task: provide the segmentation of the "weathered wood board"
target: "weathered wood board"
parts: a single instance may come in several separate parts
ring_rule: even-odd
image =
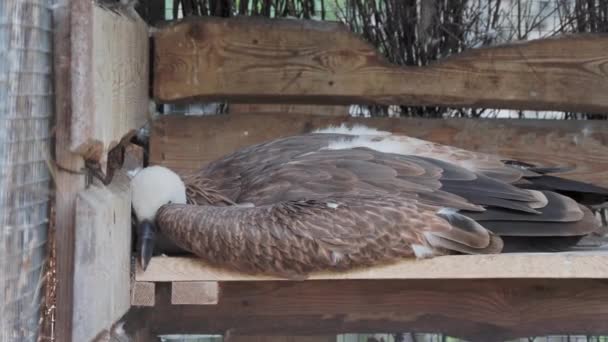
[[[228,108],[228,113],[233,114],[267,113],[278,113],[301,114],[307,114],[314,113],[317,115],[340,116],[344,117],[349,115],[350,106],[342,105],[304,105],[282,104],[230,104]]]
[[[96,182],[77,194],[75,208],[73,295],[73,328],[72,337],[74,341],[88,341],[105,329],[110,327],[127,312],[131,304],[131,203],[128,172],[141,167],[143,159],[143,150],[140,146],[130,145],[126,148],[123,168],[115,175],[111,184],[106,186]]]
[[[508,158],[550,166],[576,166],[575,170],[559,175],[568,178],[608,186],[608,122],[596,121],[518,120],[419,119],[334,117],[313,115],[265,114],[250,114],[197,117],[165,117],[155,121],[152,131],[150,149],[150,162],[167,166],[179,172],[184,173],[195,170],[215,159],[230,153],[239,148],[280,137],[303,133],[328,125],[353,124],[363,124],[383,130],[400,133],[436,142],[487,153],[495,153]]]
[[[155,283],[151,282],[140,282],[132,281],[131,288],[131,306],[154,306],[155,302]]]
[[[70,67],[73,53],[70,48],[71,29],[70,25],[72,13],[68,5],[54,7],[53,13],[54,27],[53,61],[54,65],[55,116],[56,126],[55,157],[57,165],[55,177],[55,205],[56,273],[57,280],[55,322],[54,328],[56,341],[72,341],[73,315],[73,296],[74,284],[73,280],[74,260],[75,201],[78,192],[85,188],[85,176],[80,171],[84,164],[81,157],[69,150],[69,140],[73,105],[71,94],[72,85]]]
[[[120,13],[102,8],[93,1],[73,1],[73,12],[71,46],[73,57],[71,62],[73,111],[70,134],[70,149],[88,159],[105,163],[107,151],[120,142],[121,138],[144,124],[148,117],[149,97],[149,37],[146,23],[134,13]]]
[[[452,255],[423,260],[404,260],[397,263],[369,268],[364,268],[347,272],[322,272],[310,275],[310,280],[319,280],[372,279],[376,280],[397,279],[522,279],[526,278],[585,279],[608,279],[608,252],[567,252],[562,253],[528,253],[485,255]],[[145,273],[138,264],[135,280],[146,282],[199,282],[255,281],[286,280],[273,277],[242,274],[210,266],[199,259],[186,257],[153,257]]]
[[[385,61],[375,49],[340,24],[327,22],[280,19],[240,18],[195,18],[169,25],[155,33],[154,72],[154,97],[161,102],[185,101],[196,99],[208,101],[225,100],[232,102],[329,104],[391,104],[577,111],[608,113],[608,35],[590,35],[568,36],[473,50],[443,59],[426,67],[398,67]]]
[[[550,334],[577,334],[600,335],[608,333],[608,309],[605,304],[608,300],[608,282],[597,280],[500,279],[496,280],[326,280],[295,282],[233,282],[221,283],[221,296],[217,305],[190,306],[170,305],[170,284],[158,283],[156,307],[132,309],[127,317],[127,330],[148,327],[156,334],[197,333],[243,335],[314,335],[349,332],[357,333],[414,331],[419,332],[442,332],[448,335],[461,337],[472,342],[480,341],[487,342],[510,340],[517,337],[536,336]]]
[[[125,135],[146,120],[148,104],[148,35],[146,25],[138,18],[106,11],[98,7],[93,0],[58,2],[53,10],[55,29],[53,46],[54,54],[56,119],[55,170],[56,193],[55,200],[56,217],[57,283],[55,335],[56,341],[84,341],[107,328],[111,320],[120,318],[129,302],[128,292],[129,278],[123,281],[124,268],[107,268],[118,264],[110,262],[124,257],[130,247],[123,251],[118,244],[114,247],[103,246],[111,240],[110,233],[114,233],[114,215],[108,216],[115,208],[118,225],[131,221],[129,204],[124,202],[125,191],[119,187],[99,188],[87,193],[83,157],[104,163],[107,151]],[[120,226],[130,235],[130,226]],[[126,302],[122,285],[127,287]],[[111,281],[100,282],[100,279],[110,279],[115,276]],[[96,249],[86,249],[94,245]]]
[[[131,207],[128,177],[122,172],[116,175],[111,185],[107,187],[94,185],[79,194],[76,200],[75,261],[74,274],[74,309],[73,318],[74,324],[73,341],[88,341],[104,329],[110,326],[130,308]]]
[[[219,293],[219,283],[212,281],[176,281],[172,283],[171,303],[175,305],[213,305],[218,303]]]

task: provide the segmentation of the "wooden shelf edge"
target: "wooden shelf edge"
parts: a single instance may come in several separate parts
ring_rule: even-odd
[[[548,278],[559,279],[608,279],[608,252],[565,252],[563,253],[521,253],[490,255],[463,255],[445,256],[422,260],[406,260],[393,264],[344,272],[327,272],[311,274],[308,280],[339,280],[358,279],[362,280],[401,279],[540,279]],[[159,282],[202,281],[218,281],[222,282],[239,281],[262,281],[285,280],[280,278],[243,274],[212,267],[198,259],[190,257],[172,257],[161,256],[153,257],[145,273],[138,264],[135,277],[136,281]]]

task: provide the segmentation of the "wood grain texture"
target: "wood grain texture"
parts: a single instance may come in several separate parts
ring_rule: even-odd
[[[87,341],[112,324],[126,313],[130,307],[131,205],[130,201],[129,180],[124,171],[116,174],[112,183],[107,187],[94,185],[79,193],[76,202],[75,248],[73,321],[78,323],[74,325],[73,341]]]
[[[81,171],[84,165],[82,157],[71,152],[69,148],[70,129],[73,115],[72,106],[72,82],[70,69],[73,52],[70,46],[72,12],[70,6],[65,5],[54,7],[53,19],[54,23],[54,33],[53,42],[54,60],[55,120],[56,129],[55,152],[56,166],[55,183],[55,206],[56,274],[57,283],[56,294],[56,300],[55,337],[57,341],[72,341],[73,317],[73,298],[74,284],[73,280],[74,262],[75,199],[78,192],[85,188],[85,177]],[[81,1],[75,1],[70,4],[77,8]]]
[[[567,279],[585,278],[608,279],[608,253],[573,252],[571,253],[534,253],[483,255],[461,255],[445,256],[422,260],[409,259],[392,264],[354,270],[346,272],[324,272],[312,274],[309,279],[313,280],[326,279],[505,279],[544,278]],[[153,257],[145,273],[138,264],[136,272],[136,281],[160,282],[175,281],[183,282],[192,281],[259,281],[282,280],[276,277],[248,275],[213,267],[196,258],[184,257]]]
[[[345,117],[349,115],[349,106],[341,105],[305,105],[283,104],[230,104],[228,108],[228,113],[233,114],[269,113],[307,114],[314,113],[318,115],[338,116]]]
[[[213,281],[177,281],[172,282],[171,299],[171,303],[174,305],[213,305],[218,303],[219,295],[219,286],[217,282]]]
[[[141,18],[135,15],[110,11],[100,7],[92,1],[75,1],[77,10],[72,26],[72,48],[74,52],[71,71],[73,80],[72,97],[74,114],[72,118],[70,149],[89,159],[105,163],[107,152],[120,142],[121,138],[144,124],[148,116],[149,72],[149,42],[147,26]]]
[[[575,170],[559,175],[568,178],[608,186],[608,122],[596,121],[523,120],[413,119],[385,118],[346,118],[317,115],[263,114],[227,115],[200,117],[164,117],[154,122],[152,131],[150,147],[150,163],[163,165],[182,173],[196,170],[209,162],[246,146],[281,137],[309,132],[317,128],[344,123],[348,125],[361,124],[387,131],[404,134],[419,138],[481,152],[491,153],[518,160],[550,166],[576,166]]]
[[[340,24],[328,22],[253,18],[199,18],[185,20],[168,26],[155,33],[154,96],[160,102],[186,101],[190,100],[271,103],[360,104],[397,104],[600,112],[608,112],[608,68],[608,37],[604,35],[567,36],[495,47],[470,50],[425,67],[398,67],[385,61],[375,49]]]
[[[133,281],[131,291],[131,306],[154,306],[155,302],[155,282],[145,282]]]
[[[608,282],[595,280],[515,280],[456,280],[446,281],[412,280],[327,280],[296,282],[237,282],[221,284],[222,295],[218,305],[200,306],[170,306],[170,290],[168,285],[158,283],[156,307],[152,308],[133,308],[126,317],[127,325],[132,327],[143,326],[152,327],[154,333],[229,333],[233,335],[314,335],[350,332],[357,333],[419,331],[441,331],[449,335],[462,337],[470,341],[503,341],[518,337],[552,334],[608,334],[608,309],[605,304],[608,299]]]

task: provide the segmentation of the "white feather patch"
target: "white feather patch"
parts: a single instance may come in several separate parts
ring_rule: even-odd
[[[254,208],[255,206],[255,204],[250,202],[244,202],[242,203],[238,203],[234,205],[234,207],[245,208]]]
[[[354,125],[351,127],[349,127],[344,123],[339,126],[331,126],[313,131],[313,133],[329,133],[338,134],[361,135],[382,135],[384,136],[392,134],[390,132],[382,131],[369,127],[362,125]]]
[[[374,150],[385,153],[400,154],[418,154],[418,150],[424,149],[424,145],[428,144],[427,142],[413,138],[401,136],[378,136],[363,135],[350,139],[340,139],[330,142],[326,148],[331,150],[348,149],[360,147],[368,148]]]
[[[339,206],[339,204],[330,202],[329,202],[325,204],[327,205],[326,206],[329,208],[333,209],[337,209]]]
[[[422,245],[416,244],[412,244],[412,249],[416,257],[420,259],[427,258],[434,256],[434,250],[429,247]]]
[[[442,215],[449,216],[456,214],[460,210],[456,209],[447,207],[444,207],[437,211],[437,213]]]
[[[333,252],[332,250],[331,254],[331,258],[332,262],[334,265],[341,261],[344,257],[344,255],[343,254],[338,252]]]
[[[179,176],[174,172],[167,168],[160,166],[152,166],[143,169],[137,173],[131,181],[131,196],[132,206],[139,221],[146,220],[154,221],[158,210],[162,206],[168,203],[184,204],[187,202],[185,185]]]

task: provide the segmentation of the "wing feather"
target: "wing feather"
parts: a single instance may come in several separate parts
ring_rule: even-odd
[[[268,237],[256,239],[280,251],[277,255],[300,264],[295,269],[304,270],[309,263],[337,265],[336,253],[349,255],[350,262],[360,264],[382,259],[377,253],[412,254],[412,244],[428,245],[437,253],[447,250],[469,253],[498,252],[503,246],[500,236],[574,236],[595,229],[598,225],[589,218],[588,212],[574,201],[550,191],[537,191],[529,189],[557,186],[571,191],[574,183],[559,183],[543,174],[544,168],[523,168],[516,164],[503,162],[499,156],[473,152],[409,137],[385,134],[360,136],[335,133],[317,133],[284,138],[248,147],[210,164],[199,172],[201,176],[214,180],[216,188],[237,203],[250,202],[257,206],[272,207],[275,212],[265,228],[260,217],[253,215],[254,225],[238,225],[241,234],[229,235],[233,242],[253,238],[259,230],[268,231]],[[437,213],[442,208],[452,208],[459,213],[450,219]],[[332,211],[318,206],[331,200],[342,209]],[[272,251],[260,251],[252,246],[235,250],[268,254]],[[344,198],[353,201],[367,199],[367,205],[337,202]],[[276,263],[268,261],[258,265],[279,268]],[[402,230],[395,232],[396,222],[400,222]],[[413,202],[416,209],[408,208]],[[434,232],[424,235],[424,231]]]

